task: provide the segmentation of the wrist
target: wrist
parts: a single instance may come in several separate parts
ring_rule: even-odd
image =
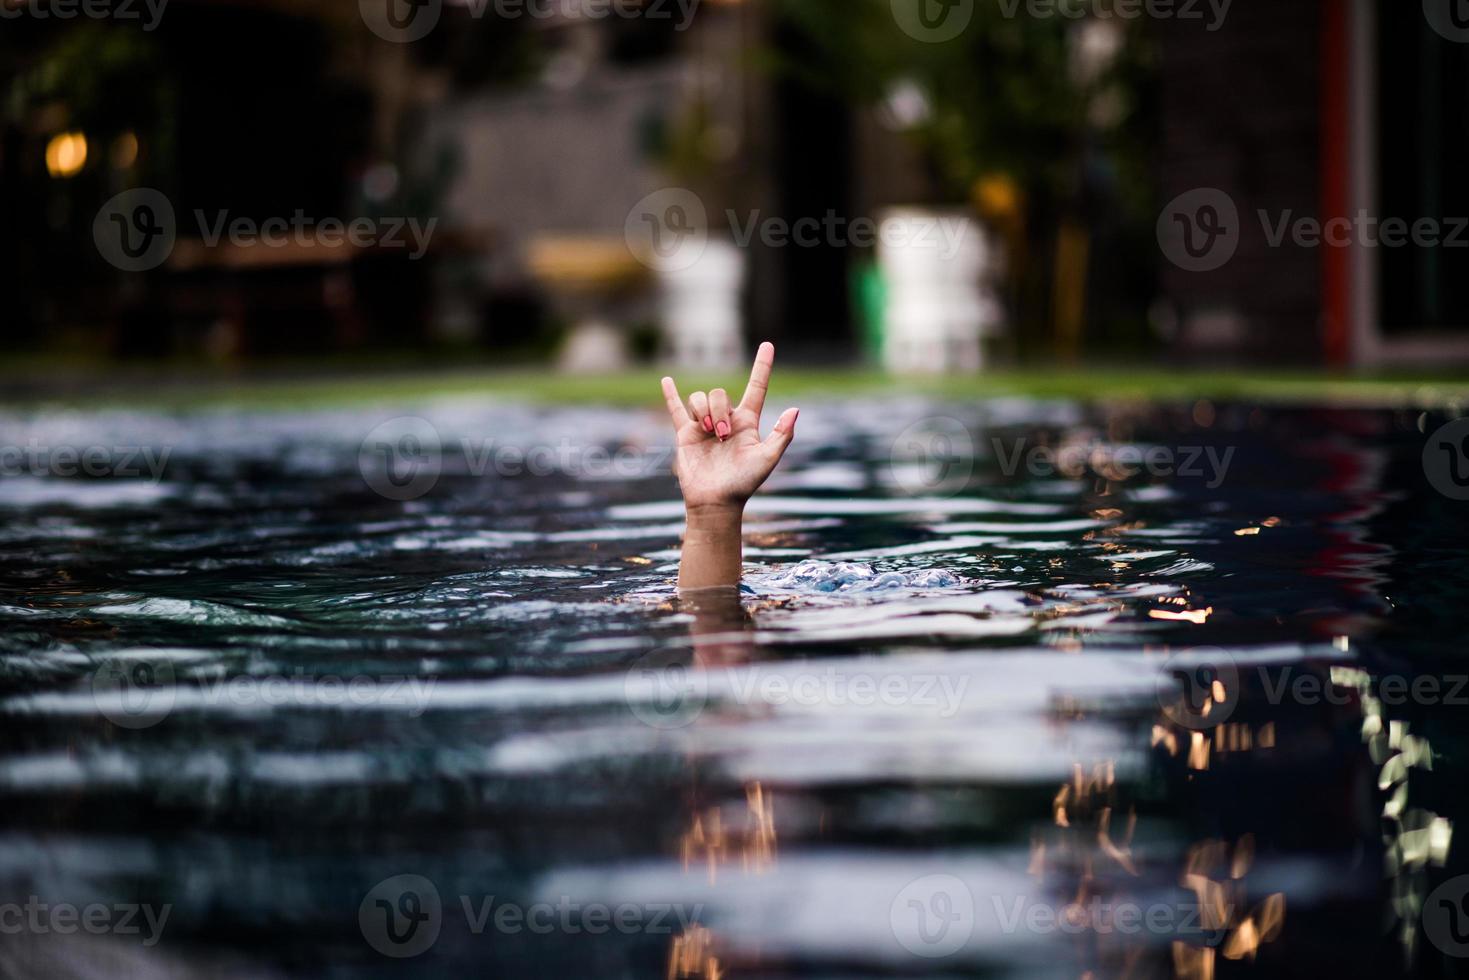
[[[679,577],[679,590],[737,586],[740,580],[742,565],[742,528],[743,504],[690,505],[686,509],[687,521]]]
[[[686,506],[686,521],[689,529],[705,529],[713,531],[723,530],[733,527],[737,527],[742,523],[744,502],[691,505]]]

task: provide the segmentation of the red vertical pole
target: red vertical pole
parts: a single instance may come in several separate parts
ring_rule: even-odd
[[[1321,23],[1320,80],[1321,139],[1320,148],[1321,213],[1323,222],[1350,217],[1351,195],[1352,126],[1350,88],[1350,0],[1319,0]],[[1332,245],[1329,240],[1321,250],[1322,331],[1323,359],[1328,366],[1339,367],[1350,364],[1352,331],[1351,270],[1353,245]],[[1339,226],[1333,236],[1339,243],[1343,236]]]

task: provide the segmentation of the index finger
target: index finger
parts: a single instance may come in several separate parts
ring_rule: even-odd
[[[664,377],[662,381],[662,390],[665,398],[667,409],[677,430],[693,424],[693,420],[684,404],[683,400],[679,393],[675,381],[670,377]]]
[[[766,342],[761,344],[756,356],[748,384],[739,407],[753,411],[758,416],[762,412],[774,362],[775,350],[773,344]]]

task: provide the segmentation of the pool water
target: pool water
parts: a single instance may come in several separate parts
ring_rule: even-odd
[[[1464,847],[1468,505],[1439,492],[1423,472],[1425,435],[1450,419],[1442,412],[1287,406],[895,400],[807,403],[789,457],[748,511],[743,593],[680,601],[674,588],[682,516],[661,412],[448,401],[316,412],[6,410],[0,515],[0,975],[808,977],[890,976],[1231,977],[1451,975],[1469,948]],[[61,906],[95,911],[97,928],[65,928]]]

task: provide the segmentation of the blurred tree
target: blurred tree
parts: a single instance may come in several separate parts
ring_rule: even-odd
[[[1076,354],[1082,317],[1099,318],[1095,290],[1087,290],[1093,229],[1105,226],[1121,247],[1139,249],[1151,234],[1153,205],[1150,165],[1155,129],[1153,103],[1153,45],[1138,20],[1031,16],[1025,8],[991,0],[975,0],[971,22],[953,39],[935,43],[908,35],[895,16],[894,0],[774,0],[778,15],[808,35],[819,57],[799,62],[777,62],[778,69],[804,75],[812,85],[834,86],[857,103],[877,109],[905,131],[929,163],[938,200],[912,203],[971,203],[1006,238],[1017,313],[1023,327],[1051,321],[1050,334],[1066,354]],[[1146,294],[1107,304],[1131,312],[1146,306]],[[1105,282],[1102,291],[1138,288],[1138,283]],[[1143,268],[1152,263],[1140,253]]]
[[[9,23],[0,42],[0,77],[6,81],[3,120],[7,145],[0,166],[0,225],[10,231],[3,246],[5,289],[11,309],[12,341],[35,342],[56,326],[92,320],[113,297],[99,286],[116,278],[92,246],[91,224],[99,203],[131,185],[169,186],[177,134],[177,89],[165,71],[158,36],[94,20],[60,24],[23,18]],[[87,150],[74,170],[54,175],[41,165],[48,142],[66,132],[82,134]]]

